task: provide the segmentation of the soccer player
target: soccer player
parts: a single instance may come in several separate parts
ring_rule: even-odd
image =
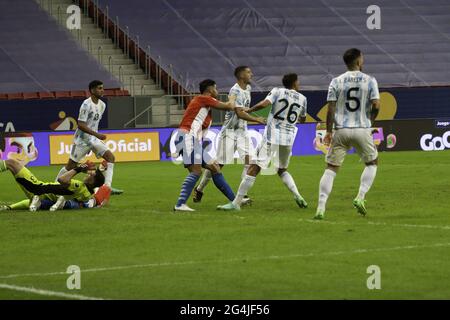
[[[50,209],[52,211],[63,208],[65,201],[58,203],[61,195],[65,200],[75,200],[78,202],[88,202],[95,198],[93,203],[101,204],[105,198],[94,197],[94,189],[102,186],[105,179],[103,173],[98,170],[94,170],[88,163],[79,165],[75,168],[70,170],[58,178],[58,182],[43,182],[37,179],[29,170],[16,160],[12,159],[0,160],[0,173],[9,170],[13,175],[16,181],[20,186],[29,200],[25,200],[3,209],[26,209],[28,204],[30,211],[36,211],[40,206],[42,200],[49,200],[55,203]],[[73,179],[74,176],[81,172],[86,172],[91,171],[83,181]],[[102,194],[102,192],[97,192],[97,194]]]
[[[184,167],[188,169],[189,174],[184,181],[182,186],[180,195],[173,211],[196,211],[186,205],[187,200],[192,192],[202,172],[202,167],[211,170],[212,179],[217,188],[231,201],[234,199],[235,195],[225,180],[221,172],[220,167],[217,162],[212,159],[207,152],[203,150],[202,139],[204,135],[202,129],[209,128],[212,121],[212,112],[211,108],[222,110],[234,110],[235,106],[233,101],[229,101],[224,103],[217,100],[218,94],[215,82],[209,78],[200,82],[200,95],[195,97],[189,104],[185,112],[179,127],[179,135],[176,142],[178,154],[183,156]]]
[[[224,123],[219,134],[216,159],[222,169],[225,164],[234,163],[234,155],[237,150],[240,158],[244,163],[243,171],[241,176],[244,177],[248,169],[252,155],[250,145],[250,141],[247,130],[247,121],[254,121],[264,124],[262,118],[257,119],[244,112],[237,112],[234,110],[226,111]],[[253,76],[251,69],[247,66],[240,66],[235,69],[234,74],[238,82],[230,89],[229,96],[229,100],[234,101],[237,108],[242,108],[244,111],[250,107],[251,97],[251,88],[250,84]],[[200,202],[203,195],[203,191],[211,179],[211,172],[206,169],[199,184],[195,189],[193,198],[194,202]],[[246,196],[243,203],[248,203],[252,200]]]
[[[292,177],[287,170],[293,145],[297,131],[296,122],[304,123],[306,119],[307,105],[307,98],[299,92],[299,82],[297,74],[292,73],[284,75],[282,81],[284,88],[273,88],[264,100],[250,108],[248,112],[252,112],[266,107],[272,105],[265,130],[262,143],[258,148],[256,163],[251,164],[239,187],[236,198],[231,202],[222,206],[218,206],[218,210],[239,210],[243,200],[248,191],[253,185],[258,174],[262,168],[266,169],[272,160],[282,181],[293,195],[297,205],[301,208],[307,208],[307,203],[300,194]]]
[[[100,99],[104,92],[103,83],[97,79],[89,83],[89,89],[91,97],[83,101],[79,114],[78,121],[78,127],[74,135],[74,143],[72,147],[69,160],[66,166],[61,169],[57,177],[58,178],[67,172],[77,167],[80,161],[92,150],[98,158],[102,157],[107,163],[106,171],[104,172],[105,178],[105,185],[111,189],[115,158],[113,154],[102,140],[106,140],[106,135],[102,134],[98,132],[99,123],[106,108],[106,104]],[[116,193],[121,193],[121,190],[116,190]]]
[[[360,50],[353,48],[348,50],[343,54],[343,59],[347,67],[348,71],[332,80],[329,87],[327,99],[328,103],[327,122],[327,132],[324,138],[324,144],[331,146],[326,156],[327,167],[320,181],[319,192],[319,199],[315,219],[323,219],[327,200],[332,189],[334,179],[344,160],[347,151],[353,147],[366,165],[361,177],[359,192],[353,201],[353,205],[361,215],[365,215],[367,211],[365,205],[365,195],[369,190],[376,176],[378,161],[378,152],[373,140],[371,127],[380,109],[378,85],[375,78],[362,72],[362,68],[364,60]],[[333,124],[335,130],[333,134]]]

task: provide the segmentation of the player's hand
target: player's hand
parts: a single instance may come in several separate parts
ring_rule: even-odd
[[[78,168],[80,168],[80,171],[85,173],[89,171],[95,170],[95,165],[94,163],[90,161],[85,161],[87,162],[78,165]]]
[[[247,107],[243,107],[245,108],[242,108],[244,112],[249,113],[250,113],[251,108]]]
[[[266,119],[262,117],[257,117],[256,119],[258,123],[261,123],[259,124],[265,125],[266,123]]]
[[[98,139],[102,140],[106,140],[107,136],[106,138],[106,135],[99,133],[98,132],[97,137]]]
[[[323,140],[323,144],[327,146],[330,146],[332,138],[332,133],[328,132],[327,132]]]

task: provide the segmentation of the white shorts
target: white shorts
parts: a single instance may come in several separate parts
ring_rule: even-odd
[[[251,162],[254,157],[254,149],[251,141],[249,136],[246,131],[240,131],[228,130],[225,132],[221,132],[219,135],[216,154],[216,159],[219,164],[234,164],[234,155],[237,150],[240,159],[244,161],[246,156],[249,156]]]
[[[289,164],[290,158],[291,156],[292,146],[287,146],[283,145],[273,144],[268,141],[264,139],[258,149],[257,153],[257,157],[256,164],[261,168],[266,170],[269,166],[270,162],[273,162],[273,165],[278,169],[287,169]]]
[[[72,147],[70,155],[70,159],[75,162],[80,163],[87,154],[91,151],[95,154],[97,158],[102,158],[105,153],[105,152],[109,150],[105,143],[98,139],[96,138],[91,140],[93,141],[89,144],[73,144]]]
[[[353,146],[364,163],[368,163],[373,161],[378,158],[378,152],[372,137],[372,128],[345,128],[343,129],[338,129],[334,132],[330,148],[326,156],[326,162],[335,166],[341,166],[344,160],[346,154]]]

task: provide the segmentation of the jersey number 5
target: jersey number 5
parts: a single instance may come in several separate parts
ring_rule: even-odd
[[[288,122],[292,124],[296,122],[298,117],[298,113],[295,111],[301,106],[295,103],[294,103],[290,105],[290,107],[287,99],[281,99],[277,102],[284,103],[284,105],[279,111],[274,114],[274,118],[283,121],[286,119]],[[280,115],[284,110],[288,108],[288,105],[289,109],[287,113],[286,118],[284,118]]]
[[[345,105],[347,110],[351,112],[354,112],[358,110],[360,106],[360,102],[359,98],[352,96],[352,92],[358,92],[360,88],[356,87],[352,88],[350,88],[347,92],[347,101]],[[357,105],[353,108],[352,109],[349,102],[353,100],[356,104]]]

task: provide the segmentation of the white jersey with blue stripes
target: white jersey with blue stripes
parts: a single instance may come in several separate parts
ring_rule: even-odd
[[[377,82],[375,78],[360,71],[348,71],[343,74],[333,79],[331,82],[328,90],[327,101],[336,101],[335,120],[334,124],[336,129],[347,128],[370,128],[372,124],[370,119],[371,101],[380,98]]]
[[[265,99],[270,101],[272,105],[271,110],[267,119],[267,123],[264,135],[269,143],[286,146],[292,146],[294,142],[297,132],[297,128],[296,124],[300,116],[301,117],[306,117],[307,109],[307,100],[305,96],[295,90],[283,88],[273,88]]]
[[[230,90],[229,97],[234,96],[236,97],[235,104],[238,107],[248,108],[250,106],[251,98],[251,86],[247,85],[246,89],[242,89],[237,82]],[[235,130],[239,129],[243,130],[247,130],[247,121],[242,119],[238,118],[237,114],[233,111],[227,111],[225,114],[225,119],[222,128],[223,133],[227,130]]]

